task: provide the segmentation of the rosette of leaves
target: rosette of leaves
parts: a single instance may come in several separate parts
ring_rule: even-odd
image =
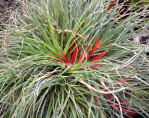
[[[24,15],[15,14],[10,27],[5,32],[5,36],[2,41],[0,62],[1,60],[0,69],[0,113],[2,118],[7,118],[11,117],[18,118],[69,118],[82,118],[89,117],[93,118],[100,117],[102,118],[132,116],[139,114],[145,117],[149,117],[147,104],[148,86],[148,77],[147,68],[148,60],[145,54],[148,46],[131,44],[128,39],[136,37],[136,33],[144,29],[146,22],[143,17],[147,16],[147,8],[140,12],[128,13],[119,16],[117,9],[122,6],[117,4],[113,9],[107,10],[109,2],[101,0],[88,1],[84,0],[71,0],[69,3],[68,0],[40,0],[35,2],[33,1],[27,2],[24,6]],[[122,20],[118,20],[127,15],[128,17]]]

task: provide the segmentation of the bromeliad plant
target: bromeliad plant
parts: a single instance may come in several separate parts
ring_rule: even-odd
[[[71,66],[76,63],[84,63],[89,61],[94,62],[92,61],[97,61],[109,51],[106,51],[99,54],[92,59],[90,61],[90,58],[95,51],[99,46],[101,42],[101,39],[99,42],[99,38],[100,38],[99,36],[95,43],[89,54],[86,54],[87,51],[90,52],[86,49],[89,49],[85,46],[87,45],[82,46],[82,47],[86,48],[81,51],[80,47],[79,49],[80,43],[79,43],[71,55],[70,53],[72,52],[73,46],[75,44],[72,44],[68,53],[69,54],[65,54],[69,57],[66,57],[63,50],[60,50],[61,53],[59,54],[61,54],[59,58],[51,56],[52,55],[48,55],[53,58],[54,58],[60,62],[65,64],[66,68],[67,66]],[[98,65],[100,64],[95,64],[87,66],[88,67],[93,67]],[[73,37],[72,43],[74,42],[76,37]],[[77,58],[79,54],[80,57],[77,59]],[[90,37],[89,44],[91,40],[91,39]],[[79,41],[81,38],[80,36]],[[62,58],[62,59],[60,58],[61,56]]]
[[[93,118],[109,118],[113,117],[115,118],[127,116],[131,117],[139,114],[144,117],[149,117],[147,104],[148,100],[148,85],[149,85],[147,68],[148,60],[144,52],[147,50],[148,46],[131,44],[128,39],[136,37],[136,33],[143,29],[146,25],[147,21],[148,10],[144,8],[140,13],[136,11],[131,13],[125,12],[121,16],[117,10],[121,7],[118,3],[111,9],[107,10],[110,3],[105,0],[95,0],[91,1],[81,0],[72,0],[68,2],[68,0],[40,0],[35,2],[30,0],[24,7],[24,11],[23,15],[15,14],[11,25],[4,34],[7,35],[2,39],[0,63],[0,115],[3,118],[15,117],[13,118],[59,118],[86,118],[84,117]],[[126,15],[126,19],[121,19]]]

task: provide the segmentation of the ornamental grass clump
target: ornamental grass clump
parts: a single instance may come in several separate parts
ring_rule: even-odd
[[[147,17],[149,10],[148,12],[147,6],[140,12],[136,11],[132,12],[126,12],[121,15],[118,10],[121,8],[122,4],[117,4],[108,11],[109,2],[105,0],[94,0],[90,1],[82,0],[55,0],[39,0],[35,2],[31,0],[24,5],[24,10],[22,15],[14,14],[11,25],[4,32],[5,37],[2,39],[0,63],[0,117],[5,118],[70,118],[122,118],[126,116],[132,117],[138,114],[145,118],[149,117],[148,108],[149,83],[148,62],[148,58],[145,53],[148,49],[148,45],[143,45],[131,44],[130,40],[139,35],[137,32],[144,30],[148,21]]]

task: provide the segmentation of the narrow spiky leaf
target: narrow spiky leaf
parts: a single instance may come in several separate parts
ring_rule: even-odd
[[[119,111],[120,107],[119,105],[116,105],[110,102],[108,103],[112,104],[111,107],[112,107],[118,111]],[[121,107],[123,111],[125,111],[131,113],[137,113],[135,111],[129,110],[122,107]]]
[[[80,44],[81,43],[79,43],[74,51],[71,59],[71,63],[73,63],[77,55]]]
[[[85,53],[87,49],[84,49],[78,60],[79,63],[83,61],[84,56],[84,52]]]
[[[102,57],[108,52],[108,50],[106,51],[101,53],[91,60],[92,61],[96,61],[100,59]]]
[[[89,44],[91,41],[91,36],[88,42]]]
[[[119,102],[114,98],[109,95],[105,94],[102,96],[104,96],[116,102]],[[118,98],[118,99],[121,105],[122,104],[129,105],[127,103],[122,100]]]
[[[62,49],[61,50],[63,57],[64,60],[66,64],[67,62],[68,64],[67,59]]]
[[[120,83],[122,83],[131,78],[129,77],[119,82]]]
[[[99,41],[100,36],[99,36],[94,46],[89,54],[89,57],[88,58],[92,57],[91,56],[98,47],[100,45],[101,41],[102,40]]]
[[[74,41],[76,38],[76,36],[74,36],[72,42],[73,43],[70,48],[69,54],[72,50],[73,48],[74,42],[73,44]]]
[[[50,57],[55,59],[59,61],[59,62],[66,63],[64,61],[56,57],[49,55]]]
[[[90,65],[86,68],[98,66],[100,64],[96,64],[94,65]]]

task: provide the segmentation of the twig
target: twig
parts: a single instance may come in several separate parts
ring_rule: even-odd
[[[39,81],[41,79],[45,79],[43,78],[49,77],[54,73],[52,72],[47,72],[46,74],[36,79],[36,81]]]
[[[132,52],[136,55],[137,55],[137,53],[129,49],[119,45],[115,43],[112,44],[112,45],[117,47],[125,49]]]
[[[81,79],[79,80],[78,81],[83,84],[90,89],[96,92],[103,94],[112,94],[118,92],[119,92],[126,89],[131,89],[127,87],[123,87],[119,89],[111,91],[106,91],[108,92],[104,91],[98,90],[93,87],[90,85],[89,85],[86,83]]]

